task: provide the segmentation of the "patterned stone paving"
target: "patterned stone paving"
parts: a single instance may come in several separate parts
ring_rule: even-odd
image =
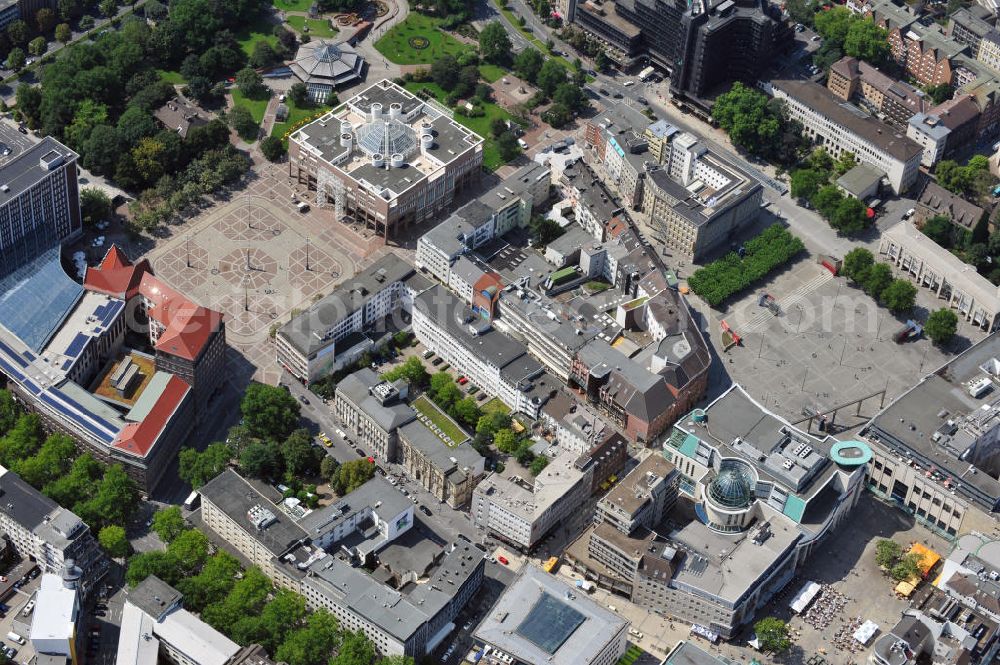
[[[276,321],[278,315],[274,301],[269,297],[246,293],[237,296],[227,295],[220,302],[220,306],[227,314],[226,324],[227,334],[232,333],[240,337],[251,337],[262,328],[266,329]]]
[[[222,257],[218,262],[218,272],[229,283],[242,288],[246,286],[255,290],[262,289],[271,283],[278,273],[278,262],[260,247],[248,247],[244,249],[237,249]]]
[[[254,204],[252,198],[248,212],[245,198],[242,207],[238,206],[213,225],[213,228],[222,233],[226,239],[239,241],[266,242],[278,236],[285,230],[286,226],[277,220],[269,211]],[[240,203],[238,199],[233,203]],[[248,225],[248,215],[250,220]]]

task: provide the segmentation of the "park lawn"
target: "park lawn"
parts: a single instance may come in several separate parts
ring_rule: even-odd
[[[496,65],[485,63],[480,65],[479,69],[480,75],[483,79],[489,83],[493,83],[503,77],[508,71]]]
[[[283,135],[293,128],[297,128],[298,124],[307,120],[321,115],[329,111],[331,107],[324,105],[317,105],[310,108],[298,108],[290,101],[288,102],[289,112],[288,119],[284,122],[275,122],[272,127],[271,136],[282,138],[287,147],[287,140]]]
[[[255,122],[260,125],[263,119],[268,103],[269,99],[253,100],[244,97],[238,88],[232,87],[230,92],[235,106],[243,106],[249,110]]]
[[[312,36],[320,38],[334,38],[338,33],[336,29],[332,27],[330,21],[326,19],[312,19],[301,16],[294,15],[286,17],[286,22],[295,30],[301,34],[307,33]],[[308,31],[304,30],[308,26]]]
[[[459,427],[438,407],[425,396],[421,396],[412,403],[412,407],[419,413],[425,417],[432,423],[452,441],[452,447],[466,440],[469,436]]]
[[[487,103],[483,105],[485,116],[471,118],[455,113],[454,117],[457,122],[474,131],[485,139],[483,150],[483,166],[492,172],[504,164],[490,132],[491,121],[495,118],[500,118],[506,120],[512,120],[513,116],[504,109],[493,103]],[[431,82],[409,82],[404,85],[410,92],[416,92],[421,89],[426,89],[434,93],[436,100],[444,104],[447,94],[440,86]]]
[[[430,64],[446,55],[457,56],[465,51],[474,49],[474,47],[462,43],[438,27],[442,20],[416,13],[410,13],[403,22],[396,25],[375,44],[375,48],[391,62],[402,65],[421,64]],[[423,49],[415,49],[410,45],[408,39],[419,37],[428,39],[429,45]]]
[[[178,71],[156,70],[161,80],[171,85],[179,85],[186,84],[186,80]]]
[[[303,12],[304,13],[308,12],[314,0],[272,0],[272,5],[279,10]]]
[[[255,46],[258,42],[264,41],[268,43],[273,47],[278,44],[278,38],[272,34],[274,24],[268,21],[266,17],[260,17],[251,23],[247,24],[236,33],[235,37],[240,46],[248,56],[252,54]]]
[[[492,414],[496,412],[507,414],[510,414],[510,408],[497,397],[494,397],[483,404],[481,411],[485,414]]]

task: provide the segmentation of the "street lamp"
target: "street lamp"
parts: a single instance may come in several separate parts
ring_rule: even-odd
[[[187,268],[191,268],[190,251],[190,247],[191,235],[189,232],[186,236],[186,262]]]
[[[305,250],[306,255],[305,258],[306,262],[305,269],[308,273],[311,269],[310,266],[310,242],[311,242],[309,237],[307,237],[305,243],[306,241]]]

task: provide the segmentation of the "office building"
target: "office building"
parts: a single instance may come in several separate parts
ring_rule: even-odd
[[[523,345],[494,329],[489,321],[485,320],[439,285],[418,295],[414,304],[412,321],[415,335],[428,349],[434,352],[481,389],[492,395],[496,395],[515,412],[524,413],[535,419],[547,396],[547,389],[543,389],[546,376],[543,367],[527,353]]]
[[[12,158],[0,168],[0,279],[31,261],[47,250],[60,246],[62,242],[75,239],[82,234],[82,220],[79,204],[77,154],[51,137],[47,137]],[[0,9],[0,25],[6,21],[8,12]],[[16,4],[7,6],[17,8]]]
[[[456,509],[463,507],[471,501],[473,491],[484,473],[484,458],[467,442],[451,447],[422,422],[412,422],[399,428],[399,457],[406,474],[441,501]]]
[[[338,218],[351,217],[387,239],[413,225],[420,224],[441,214],[451,206],[455,193],[478,179],[483,157],[483,138],[455,121],[450,110],[435,102],[423,100],[386,78],[366,88],[315,121],[293,132],[289,139],[289,175],[316,192],[319,204],[332,202]]]
[[[625,70],[639,63],[643,50],[643,38],[641,30],[618,14],[614,0],[568,0],[573,15],[567,17],[569,21],[584,28],[589,34],[600,42],[609,58],[621,69]]]
[[[407,585],[399,590],[383,584],[365,570],[352,566],[337,556],[320,553],[308,566],[305,577],[301,580],[301,591],[311,608],[326,608],[337,617],[342,629],[364,632],[381,655],[406,655],[418,660],[431,653],[452,631],[458,614],[480,589],[484,575],[483,550],[463,540],[446,546],[436,569],[424,583]]]
[[[868,164],[884,172],[893,191],[898,194],[906,191],[915,183],[923,153],[922,146],[888,126],[849,106],[826,88],[810,81],[779,80],[772,83],[774,97],[785,101],[791,118],[801,122],[806,136],[824,148],[837,160],[844,152],[851,152],[859,163]]]
[[[743,228],[755,222],[760,210],[763,189],[759,181],[711,151],[693,135],[684,133],[674,137],[670,144],[670,156],[662,168],[651,170],[647,175],[642,208],[648,213],[650,226],[666,245],[690,261],[698,261],[721,247],[728,247]]]
[[[278,362],[299,380],[307,384],[353,362],[375,344],[375,339],[384,332],[386,320],[410,309],[414,295],[429,286],[427,280],[415,273],[411,265],[390,253],[335,287],[334,291],[311,306],[279,329],[275,341]]]
[[[872,454],[865,443],[813,437],[767,411],[736,385],[703,409],[696,409],[677,423],[663,447],[664,455],[679,473],[679,496],[692,503],[697,518],[669,532],[651,557],[644,557],[633,579],[632,601],[660,614],[697,625],[707,633],[729,639],[800,572],[823,541],[848,520],[864,486],[865,464]]]
[[[251,483],[231,469],[227,469],[200,488],[202,518],[204,525],[232,546],[253,565],[258,566],[271,580],[280,585],[295,589],[298,583],[288,576],[279,564],[279,559],[298,547],[307,537],[306,531],[293,520],[291,516],[277,507],[276,502],[281,500],[280,494],[271,487]]]
[[[182,607],[183,595],[154,575],[150,575],[127,594],[122,613],[116,665],[157,665],[164,662],[174,665],[239,665],[243,663],[257,664],[259,659],[246,659],[252,650],[243,649],[237,644]]]
[[[982,40],[994,27],[996,23],[996,16],[983,6],[979,5],[974,5],[970,7],[962,7],[953,12],[949,18],[948,33],[952,39],[969,47],[971,54],[977,54]]]
[[[910,221],[902,220],[883,233],[878,250],[879,256],[892,263],[918,285],[933,291],[941,302],[940,306],[953,308],[960,317],[987,331],[996,329],[1000,312],[1000,290],[972,266],[967,264],[923,233]]]
[[[404,401],[408,394],[409,387],[405,380],[398,380],[392,383],[382,381],[374,371],[368,368],[364,368],[345,377],[337,384],[333,410],[347,432],[353,434],[357,443],[379,460],[388,462],[397,460],[397,429],[416,418],[416,413]]]
[[[475,630],[473,639],[487,648],[480,662],[486,665],[534,665],[542,662],[557,665],[614,665],[623,655],[627,646],[629,622],[564,582],[532,565],[525,565]]]
[[[44,574],[61,575],[67,567],[76,566],[80,570],[79,590],[85,597],[107,572],[108,561],[88,526],[72,512],[60,506],[28,484],[15,473],[0,466],[0,527],[21,557],[33,559]]]
[[[598,502],[595,512],[595,521],[608,524],[627,535],[641,528],[655,529],[672,507],[677,498],[679,473],[661,454],[653,453],[634,468],[623,478]]]
[[[36,653],[36,664],[41,665],[77,665],[80,661],[77,628],[80,616],[81,602],[79,590],[80,580],[83,574],[80,568],[71,563],[59,574],[42,574],[38,592],[35,597],[35,606],[32,613],[29,640]]]
[[[493,537],[523,551],[529,551],[559,523],[579,508],[591,491],[591,469],[578,469],[575,464],[578,456],[570,451],[562,451],[552,458],[544,470],[531,481],[516,475],[514,469],[491,473],[484,478],[474,490],[470,512],[473,523],[489,532]]]
[[[485,194],[461,207],[418,239],[415,266],[446,286],[452,282],[451,269],[459,257],[514,229],[527,227],[533,210],[540,207],[548,198],[551,185],[551,171],[543,165],[533,163],[521,168]]]
[[[861,432],[872,445],[874,457],[869,468],[869,488],[893,500],[918,521],[953,536],[963,531],[963,520],[972,506],[989,514],[1000,508],[1000,485],[995,468],[996,446],[993,435],[1000,413],[997,397],[1000,377],[1000,335],[992,334],[922,379],[909,390],[886,406]]]
[[[600,173],[606,184],[618,192],[624,205],[635,210],[642,207],[643,180],[654,158],[648,153],[649,143],[644,130],[651,124],[647,117],[622,101],[606,109],[602,114],[588,120],[585,129],[585,139],[588,145],[594,149],[600,160]]]

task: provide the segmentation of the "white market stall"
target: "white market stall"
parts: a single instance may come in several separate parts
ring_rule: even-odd
[[[821,590],[821,586],[815,582],[810,581],[805,583],[792,599],[789,604],[790,609],[797,614],[801,614],[815,598]]]

